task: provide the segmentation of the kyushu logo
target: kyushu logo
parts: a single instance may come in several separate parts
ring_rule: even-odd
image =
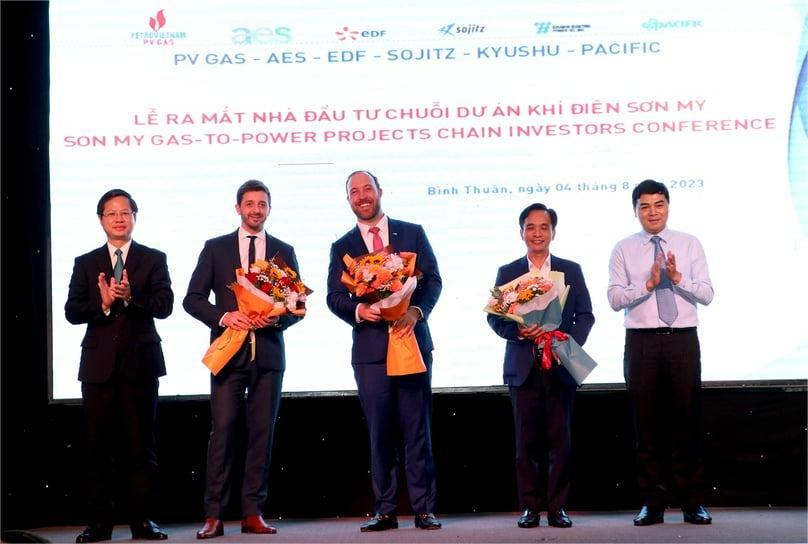
[[[166,19],[164,14],[164,10],[160,9],[156,14],[155,17],[149,17],[149,25],[152,30],[156,32],[162,28],[166,24]]]

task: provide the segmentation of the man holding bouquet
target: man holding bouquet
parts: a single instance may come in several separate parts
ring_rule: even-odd
[[[623,310],[626,330],[624,358],[624,376],[633,407],[638,469],[638,485],[644,504],[634,520],[634,525],[641,526],[663,523],[669,487],[677,493],[685,521],[692,524],[710,524],[712,518],[703,506],[705,492],[703,468],[700,451],[700,408],[701,374],[700,349],[697,331],[697,304],[709,305],[714,295],[703,248],[695,236],[668,229],[669,193],[665,184],[646,179],[635,187],[632,194],[632,204],[643,230],[619,242],[613,250],[609,265],[608,301],[614,310]]]
[[[356,171],[349,176],[346,183],[347,199],[357,219],[357,225],[332,245],[329,266],[327,305],[332,312],[353,328],[352,362],[360,400],[367,421],[370,439],[372,484],[375,497],[373,517],[359,529],[364,532],[398,528],[397,512],[399,485],[399,464],[403,461],[409,496],[415,516],[415,526],[424,529],[438,529],[442,526],[434,516],[436,496],[435,470],[431,445],[431,368],[433,344],[426,321],[439,298],[442,282],[434,254],[422,226],[388,218],[381,210],[382,190],[375,176],[366,171]],[[378,306],[352,293],[341,279],[345,270],[344,257],[353,258],[388,247],[395,252],[417,253],[416,267],[421,273],[407,311],[391,324],[385,321]],[[391,334],[402,338],[414,334],[426,372],[396,376],[388,375],[386,362]]]
[[[257,260],[268,260],[277,255],[297,273],[298,267],[293,247],[265,232],[264,227],[271,208],[270,191],[261,181],[249,180],[238,188],[235,209],[242,222],[237,231],[206,241],[190,281],[183,305],[187,312],[210,327],[212,342],[229,327],[238,331],[254,330],[241,349],[218,374],[211,376],[211,429],[207,457],[204,507],[206,519],[203,528],[196,533],[199,540],[223,535],[222,515],[228,502],[235,441],[234,433],[240,404],[246,395],[246,430],[247,434],[243,481],[241,487],[242,533],[272,534],[277,530],[265,522],[262,511],[268,495],[268,477],[274,429],[280,402],[285,359],[283,330],[299,321],[300,317],[288,314],[274,317],[249,316],[240,311],[234,291],[228,287],[236,281],[236,269],[248,270]],[[212,290],[215,296],[215,304],[208,300]]]
[[[490,326],[497,334],[507,340],[504,361],[504,381],[509,387],[515,427],[516,471],[517,486],[521,515],[517,523],[522,528],[537,527],[540,522],[540,510],[547,508],[549,525],[562,528],[571,527],[572,523],[566,511],[570,487],[571,429],[571,412],[577,383],[564,367],[554,362],[547,370],[540,364],[536,342],[551,342],[541,324],[521,325],[512,320],[491,314],[487,318]],[[520,235],[527,249],[527,255],[499,268],[495,285],[500,286],[529,273],[548,279],[563,274],[564,282],[569,288],[563,308],[558,330],[571,336],[579,345],[583,345],[595,321],[590,298],[580,266],[576,263],[550,254],[550,245],[554,238],[557,224],[557,213],[540,203],[534,203],[523,210],[519,217]]]

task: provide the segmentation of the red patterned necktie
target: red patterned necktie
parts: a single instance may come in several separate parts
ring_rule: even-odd
[[[369,229],[369,232],[373,234],[373,252],[378,251],[384,248],[382,239],[379,233],[380,229],[374,226]]]

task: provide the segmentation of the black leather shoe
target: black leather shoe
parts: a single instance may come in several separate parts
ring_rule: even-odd
[[[560,528],[568,528],[572,526],[572,522],[570,518],[563,507],[555,511],[548,512],[548,522],[550,526]]]
[[[442,524],[438,521],[433,513],[424,513],[422,514],[416,514],[415,516],[414,523],[415,527],[426,530],[434,530],[442,528]]]
[[[712,518],[703,506],[700,505],[694,508],[683,508],[683,518],[686,523],[701,525],[711,524]]]
[[[168,539],[168,535],[155,523],[150,520],[146,519],[136,523],[131,524],[130,527],[133,539],[146,540],[164,540]]]
[[[540,521],[540,513],[534,510],[530,509],[525,509],[522,513],[517,522],[518,527],[523,528],[533,528],[538,526]]]
[[[664,510],[653,509],[645,505],[644,505],[635,517],[633,521],[635,526],[645,526],[664,523]]]
[[[360,526],[360,532],[370,532],[381,531],[398,528],[398,524],[397,517],[392,514],[379,514],[377,513],[367,522]]]
[[[76,539],[76,543],[87,543],[104,541],[111,539],[112,533],[112,526],[108,525],[92,524],[85,529]]]

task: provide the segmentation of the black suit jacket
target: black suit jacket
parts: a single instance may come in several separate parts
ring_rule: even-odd
[[[183,307],[189,314],[206,324],[211,330],[211,342],[226,330],[218,324],[225,312],[238,310],[237,300],[232,290],[227,287],[236,280],[235,270],[242,267],[238,242],[238,230],[232,233],[208,240],[205,244],[189,283],[188,290],[183,302]],[[285,349],[282,331],[302,319],[295,316],[283,314],[275,326],[256,329],[256,364],[261,368],[281,371],[285,369]],[[277,254],[293,269],[299,274],[298,263],[292,246],[266,233],[266,256],[267,260]],[[215,303],[211,304],[208,298],[212,290],[215,296]]]
[[[117,299],[106,316],[101,309],[101,298],[98,288],[98,275],[103,272],[108,280],[113,277],[113,269],[107,245],[76,258],[64,313],[71,324],[88,324],[83,340],[78,380],[89,383],[102,383],[110,380],[118,360],[120,375],[130,378],[156,378],[166,374],[165,363],[158,333],[154,322],[155,318],[165,318],[171,314],[173,307],[173,294],[165,253],[132,241],[125,264],[133,298],[127,305]]]
[[[551,270],[563,272],[565,276],[565,283],[571,287],[562,314],[562,320],[559,330],[569,334],[582,346],[586,340],[595,320],[592,310],[590,295],[586,286],[581,268],[577,263],[551,255]],[[505,353],[503,379],[506,384],[512,386],[523,385],[534,363],[533,341],[520,339],[517,324],[513,321],[489,314],[487,318],[490,326],[497,334],[507,340]],[[530,271],[526,257],[524,256],[498,269],[495,285],[500,286]],[[561,365],[553,365],[553,372],[558,372],[563,381],[571,385],[576,385],[575,381]]]
[[[385,321],[356,323],[355,314],[357,305],[363,300],[354,296],[340,281],[341,275],[345,268],[342,259],[345,254],[354,257],[369,253],[357,226],[332,244],[329,267],[327,305],[332,312],[353,327],[352,363],[377,363],[386,361],[388,337],[388,325]],[[410,302],[410,306],[416,306],[422,310],[424,319],[417,322],[414,330],[420,350],[426,353],[433,351],[433,343],[427,323],[428,318],[438,299],[442,289],[442,282],[435,256],[422,226],[411,223],[387,218],[390,232],[389,243],[396,252],[417,252],[416,267],[422,274]]]

